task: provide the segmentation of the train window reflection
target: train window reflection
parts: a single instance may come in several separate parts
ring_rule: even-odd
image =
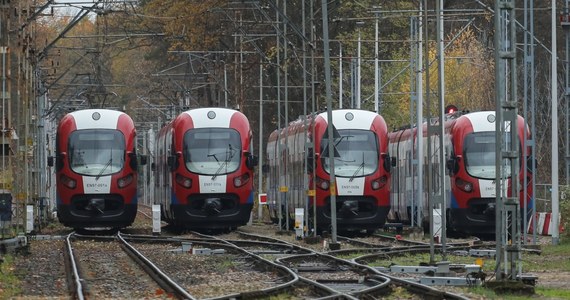
[[[239,133],[235,129],[223,128],[198,128],[187,131],[184,137],[184,146],[183,153],[185,164],[188,170],[195,173],[205,175],[212,175],[214,176],[226,174],[236,171],[240,165],[241,157],[241,142]]]
[[[340,138],[334,139],[335,155],[335,175],[341,177],[360,177],[372,174],[377,170],[378,164],[378,145],[376,136],[373,131],[366,130],[346,129],[344,130],[339,130]],[[321,143],[321,154],[323,167],[326,172],[330,172],[330,168],[328,156],[328,139],[324,138]]]
[[[73,171],[81,175],[98,176],[110,175],[119,171],[123,168],[125,160],[125,139],[122,133],[116,130],[102,129],[89,129],[87,130],[79,130],[70,134],[68,149],[69,149],[69,163]]]
[[[466,136],[464,142],[464,151],[465,167],[468,174],[476,178],[489,179],[495,179],[496,174],[495,163],[495,132],[474,132]],[[510,168],[505,168],[505,176],[510,176]],[[507,148],[511,148],[508,144]]]

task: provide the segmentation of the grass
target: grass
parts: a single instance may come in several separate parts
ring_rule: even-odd
[[[570,290],[555,289],[551,288],[546,288],[540,287],[535,289],[536,294],[539,295],[543,296],[549,299],[570,299]]]
[[[4,258],[4,262],[0,264],[0,299],[7,299],[15,296],[20,294],[19,281],[14,272],[15,268],[14,267],[14,260],[12,256],[8,255],[3,257]]]
[[[542,254],[540,255],[524,254],[522,259],[523,263],[523,270],[530,272],[535,271],[559,271],[570,272],[570,239],[566,238],[558,245],[546,245],[542,246]]]
[[[236,265],[232,259],[224,256],[219,258],[214,255],[213,254],[212,259],[208,260],[217,266],[216,270],[217,269],[219,273],[224,273],[231,269],[235,268],[237,266]]]
[[[522,252],[522,272],[525,274],[542,273],[546,272],[551,273],[559,272],[560,283],[570,282],[567,274],[570,273],[570,238],[563,236],[559,245],[546,244],[541,246],[542,253],[539,255],[526,252]],[[474,299],[504,299],[508,300],[531,299],[570,299],[570,289],[554,288],[540,285],[540,279],[534,289],[535,293],[533,296],[510,294],[497,294],[489,288],[481,287],[465,288],[464,293]],[[430,262],[430,253],[422,253],[420,254],[406,254],[399,256],[394,256],[388,259],[379,259],[368,264],[371,266],[377,266],[388,267],[392,264],[401,265],[418,265],[425,264]],[[454,264],[476,264],[477,258],[474,257],[454,255],[448,252],[447,259]],[[493,273],[495,266],[495,262],[494,258],[482,258],[483,271],[489,274]],[[434,260],[439,262],[443,259],[441,254],[436,253]]]

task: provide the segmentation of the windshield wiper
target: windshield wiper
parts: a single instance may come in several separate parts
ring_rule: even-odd
[[[365,164],[364,159],[362,162],[350,178],[349,181],[350,182],[352,182],[357,175],[362,169],[363,171],[363,168]]]
[[[103,168],[96,177],[96,180],[98,180],[109,165],[111,165],[112,161],[112,157],[111,157]]]
[[[216,161],[217,162],[219,163],[219,161],[216,155],[217,154],[208,154],[207,157],[213,157]]]
[[[212,180],[214,180],[221,172],[224,168],[225,167],[227,166],[228,162],[227,160],[223,162],[219,167],[213,176],[212,175]]]
[[[215,173],[212,177],[212,181],[213,180],[221,173],[224,168],[226,168],[229,162],[233,157],[235,153],[235,150],[233,149],[231,144],[229,144],[228,149],[226,152],[226,157],[225,161],[221,164]],[[214,154],[214,158],[219,162],[216,157]]]

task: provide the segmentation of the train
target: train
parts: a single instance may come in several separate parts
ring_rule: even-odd
[[[267,174],[267,203],[271,220],[276,223],[280,220],[293,221],[296,208],[304,208],[308,218],[307,231],[315,230],[319,232],[331,230],[331,192],[335,192],[337,230],[341,232],[372,232],[384,226],[390,207],[389,191],[392,161],[388,152],[388,128],[382,116],[374,112],[357,109],[334,109],[332,113],[335,186],[330,186],[330,169],[328,144],[328,118],[326,112],[314,113],[291,122],[286,127],[273,131],[268,138],[266,153],[267,159],[265,170]],[[304,187],[307,182],[308,190]],[[305,143],[309,147],[305,150]]]
[[[91,228],[122,228],[130,226],[136,217],[138,205],[137,186],[138,177],[137,172],[138,164],[146,164],[146,156],[137,156],[136,145],[136,132],[134,122],[128,114],[119,111],[106,109],[85,109],[66,114],[60,121],[57,127],[55,146],[55,156],[48,157],[48,166],[55,166],[56,180],[56,207],[58,220],[65,226],[78,229]]]
[[[202,230],[232,230],[247,223],[250,219],[253,206],[253,193],[254,169],[258,162],[258,157],[253,154],[252,131],[247,117],[239,111],[226,108],[211,107],[191,109],[181,113],[160,129],[156,139],[153,167],[155,174],[155,204],[161,205],[161,219],[175,228]]]
[[[496,225],[495,214],[496,191],[495,186],[495,130],[495,111],[461,112],[453,106],[448,108],[444,123],[445,173],[444,178],[445,192],[447,196],[446,215],[447,232],[451,234],[484,236],[490,236],[495,234]],[[391,211],[389,215],[389,222],[411,224],[412,204],[416,208],[415,213],[421,215],[417,219],[425,229],[429,227],[428,194],[424,191],[421,202],[416,200],[417,178],[416,167],[414,163],[418,134],[417,127],[391,131],[389,147],[397,162],[393,172],[393,179],[391,189]],[[526,172],[527,184],[524,188],[524,174],[522,170],[518,176],[520,183],[520,200],[521,216],[523,216],[525,201],[527,208],[527,221],[530,217],[533,206],[532,175],[530,167]],[[521,171],[524,160],[531,161],[531,150],[529,146],[523,147],[524,141],[532,138],[522,116],[517,116],[517,125],[520,153],[519,162]],[[423,144],[424,170],[428,170],[428,160],[432,161],[432,168],[437,171],[439,167],[438,155],[428,156],[427,124],[423,123]],[[431,142],[433,151],[439,150],[435,136]],[[427,174],[422,178],[425,191],[428,187]],[[434,189],[442,185],[435,179]],[[526,188],[526,200],[523,194]],[[511,192],[509,187],[508,192],[510,197]]]

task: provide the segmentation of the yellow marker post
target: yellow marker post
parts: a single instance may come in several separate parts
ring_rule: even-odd
[[[484,264],[484,263],[483,259],[479,258],[477,258],[475,262],[475,264],[479,265],[482,269]]]

